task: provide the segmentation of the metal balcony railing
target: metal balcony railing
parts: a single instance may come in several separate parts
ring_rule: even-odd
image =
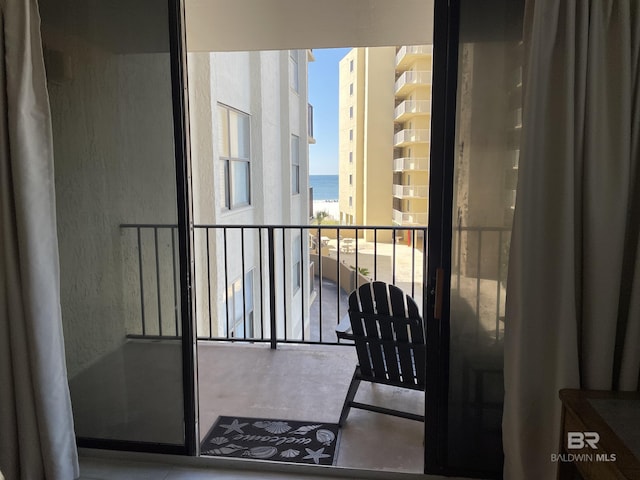
[[[411,171],[428,171],[429,167],[429,157],[404,157],[402,158],[397,158],[393,160],[393,168],[394,172]]]
[[[394,135],[394,145],[399,146],[410,143],[422,143],[430,141],[430,129],[406,129],[399,132]]]
[[[309,139],[313,139],[314,137],[314,123],[313,106],[310,104],[308,104],[308,135]]]
[[[358,285],[374,280],[381,280],[398,286],[411,295],[421,306],[424,295],[426,264],[426,227],[382,227],[303,225],[283,226],[195,225],[194,230],[195,258],[194,299],[196,306],[197,335],[199,340],[258,342],[270,343],[273,349],[280,343],[339,344],[334,328],[347,313],[347,296]],[[129,312],[128,336],[134,338],[174,338],[180,336],[177,260],[177,225],[124,224],[120,226],[129,248],[126,278],[138,280],[128,289],[129,305],[138,304],[138,312]]]
[[[432,53],[432,46],[424,45],[414,45],[410,46],[402,46],[398,51],[396,55],[396,65],[400,64],[405,56],[410,55],[424,55]]]
[[[397,285],[412,296],[423,310],[425,301],[426,250],[427,226],[406,225],[391,227],[332,226],[315,225],[289,226],[195,225],[194,230],[195,276],[192,289],[196,310],[198,340],[211,341],[270,343],[273,349],[280,343],[339,344],[334,328],[347,313],[347,295],[358,285],[373,280],[380,280]],[[171,339],[181,336],[177,225],[125,224],[121,226],[123,254],[123,293],[127,307],[125,323],[128,338]],[[476,336],[484,329],[498,341],[504,316],[504,298],[510,229],[503,227],[466,227],[458,225],[453,233],[451,289],[456,295],[465,298],[475,319]],[[394,222],[427,224],[427,213],[405,213],[393,210]]]
[[[395,92],[398,93],[401,89],[407,85],[430,85],[431,83],[432,71],[407,71],[402,74],[398,78],[395,83]]]
[[[393,184],[392,190],[393,196],[401,198],[427,198],[428,194],[428,187],[422,185],[418,186],[408,185],[409,186],[401,185],[397,185]]]
[[[405,100],[396,107],[394,113],[396,120],[404,115],[413,114],[423,113],[425,114],[430,113],[431,106],[431,102],[428,100]]]
[[[423,225],[427,223],[428,219],[427,213],[402,212],[398,210],[394,209],[392,213],[393,220],[395,224],[406,226],[419,225]]]

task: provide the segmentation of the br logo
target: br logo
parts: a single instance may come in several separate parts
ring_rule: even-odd
[[[601,438],[597,432],[567,432],[567,449],[581,449],[586,447],[584,446],[588,446],[592,449],[598,449],[597,444]]]

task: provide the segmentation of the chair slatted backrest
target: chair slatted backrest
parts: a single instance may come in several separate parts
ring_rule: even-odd
[[[349,296],[349,316],[361,373],[364,378],[377,382],[423,390],[425,382],[425,340],[423,323],[414,300],[397,287],[381,282],[375,282],[362,285]]]

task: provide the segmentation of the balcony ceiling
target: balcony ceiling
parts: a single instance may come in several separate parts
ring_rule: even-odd
[[[294,48],[321,48],[431,44],[433,32],[433,0],[332,0],[317,1],[313,0],[186,0],[187,47],[189,51],[217,51],[278,50]]]

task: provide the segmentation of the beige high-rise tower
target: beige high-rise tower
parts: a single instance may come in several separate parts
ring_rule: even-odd
[[[340,61],[339,130],[340,219],[343,224],[376,225],[427,225],[428,174],[430,130],[432,46],[403,46],[396,47],[354,48]]]

